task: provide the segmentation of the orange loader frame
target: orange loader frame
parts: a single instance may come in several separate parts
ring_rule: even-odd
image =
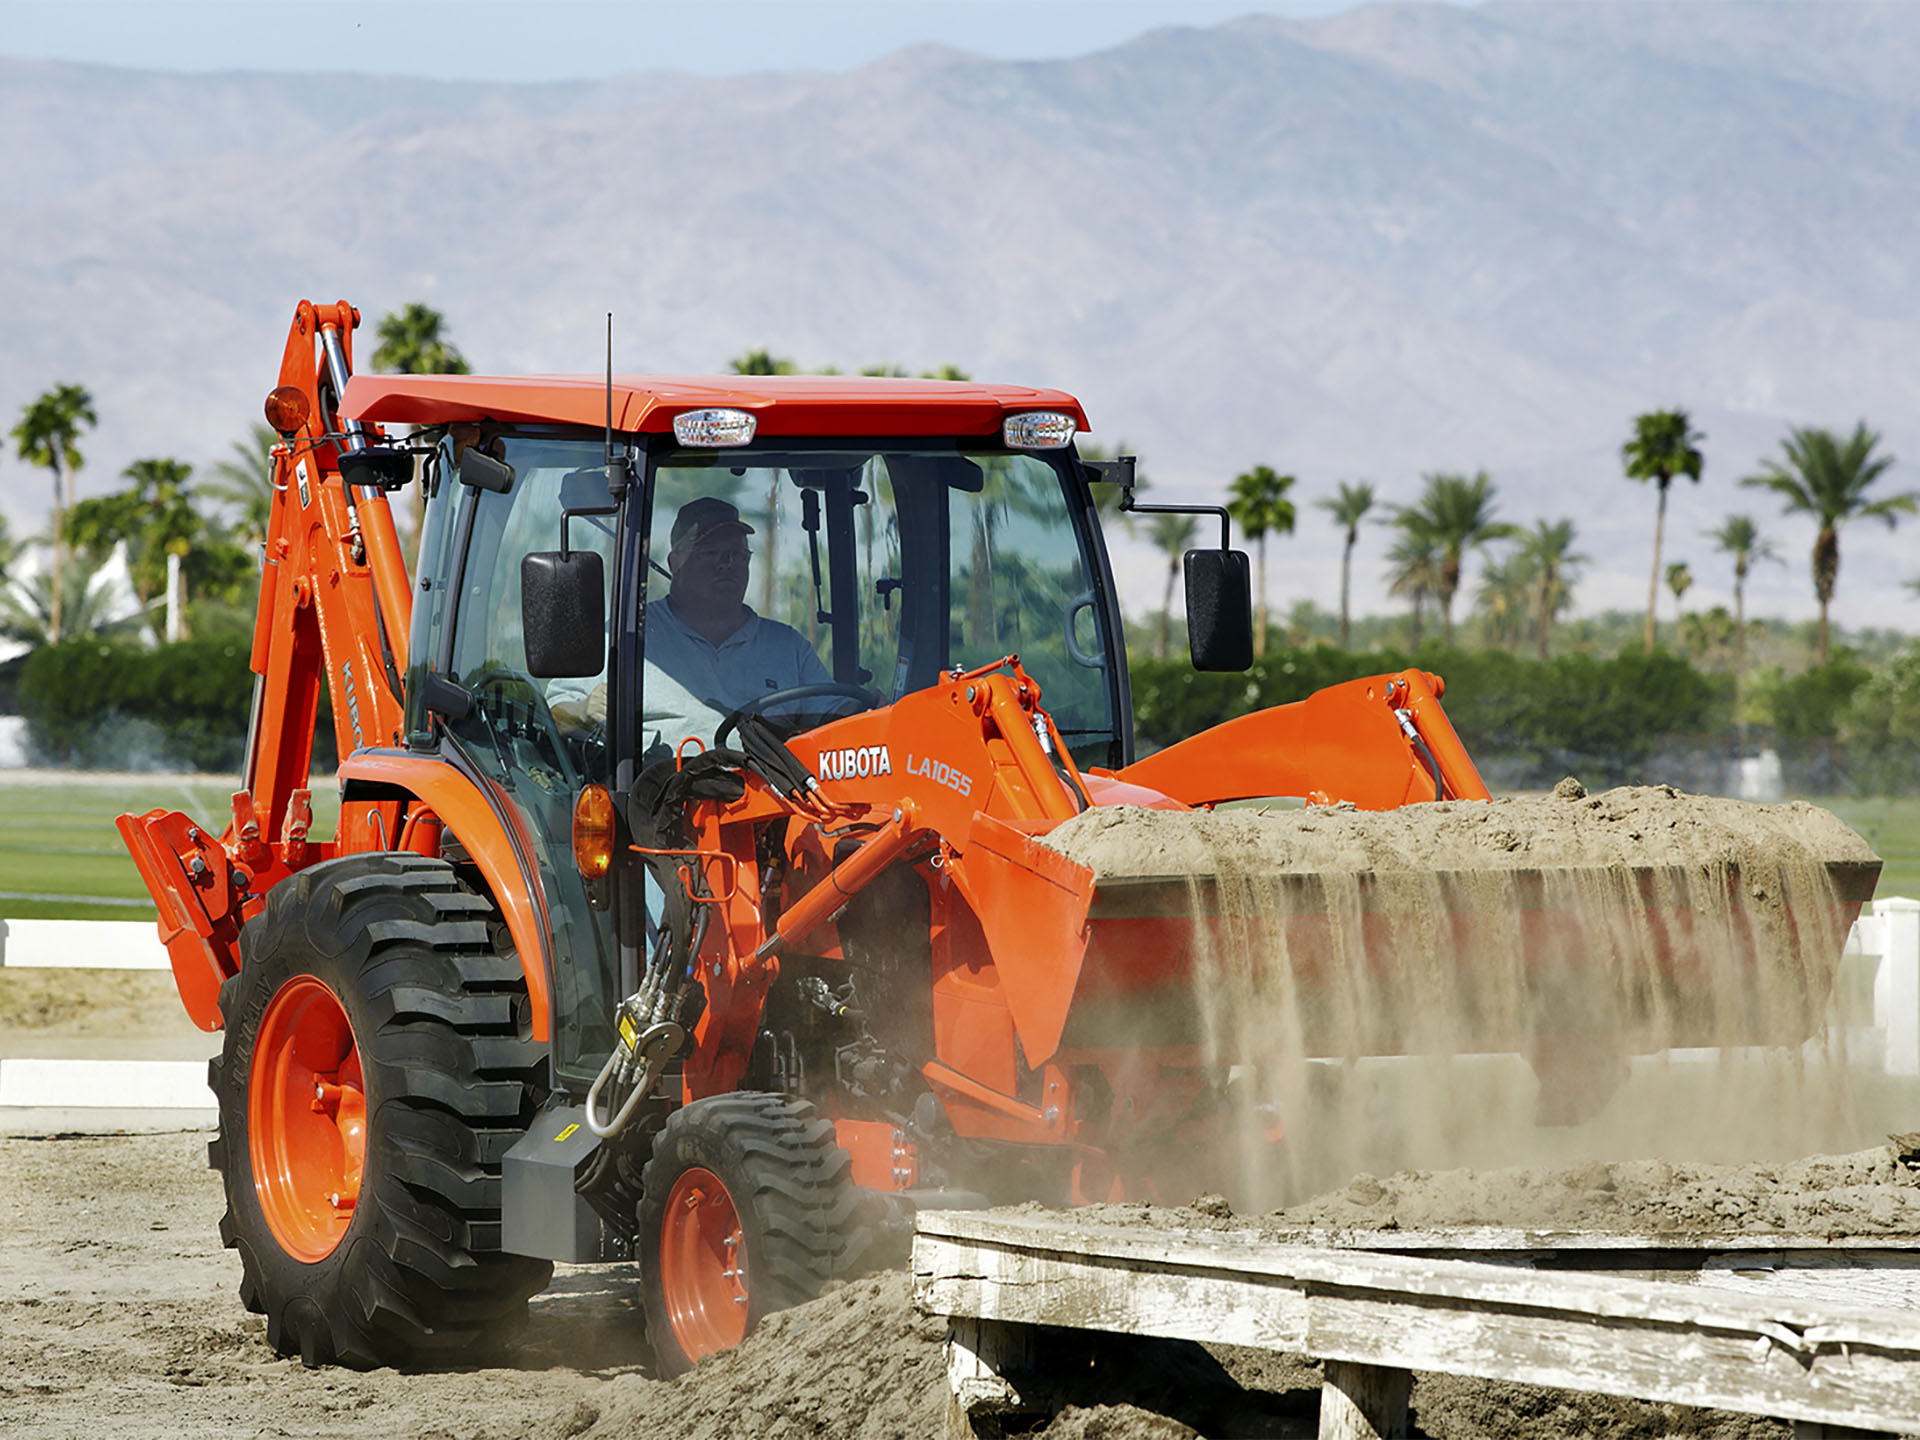
[[[1040,703],[1040,685],[1011,657],[796,738],[792,751],[823,775],[833,751],[887,755],[887,766],[823,782],[812,800],[780,795],[756,776],[739,802],[702,806],[696,863],[724,876],[698,963],[707,1000],[682,1065],[684,1099],[724,1093],[740,1084],[783,949],[835,953],[830,924],[866,883],[899,862],[932,876],[934,1058],[923,1072],[961,1136],[1084,1147],[1061,1043],[1090,952],[1122,979],[1179,966],[1186,942],[1163,927],[1130,932],[1150,949],[1126,957],[1093,917],[1094,876],[1036,838],[1091,805],[1206,806],[1245,796],[1283,794],[1379,809],[1430,798],[1487,798],[1487,792],[1440,706],[1440,679],[1414,670],[1357,681],[1232,722],[1117,771],[1079,770]],[[243,783],[218,836],[176,811],[122,816],[118,826],[154,899],[182,1001],[197,1026],[221,1028],[220,988],[240,968],[239,933],[273,886],[318,860],[371,850],[439,854],[445,832],[456,833],[503,915],[526,975],[533,1039],[551,1038],[548,900],[499,810],[453,765],[402,749],[412,590],[382,480],[355,462],[384,437],[378,425],[342,416],[359,314],[350,305],[300,304],[266,413],[279,433],[251,666],[257,677]],[[330,696],[344,802],[333,840],[312,840],[308,778],[322,685]],[[839,1127],[862,1182],[890,1190],[912,1183],[915,1164],[890,1127],[842,1118]],[[421,384],[422,410],[406,412],[397,376],[361,386],[362,409],[421,422],[459,409],[460,384],[442,376]],[[790,864],[779,894],[762,894],[755,837],[770,822],[785,822]],[[816,385],[795,388],[796,426],[819,434],[832,400]],[[581,386],[553,387],[554,415],[575,420]],[[678,391],[663,387],[639,413],[661,426]],[[937,432],[938,414],[901,415],[891,418],[912,434]],[[827,830],[865,836],[858,848],[836,862]],[[779,433],[780,399],[758,398],[763,433]],[[1041,1077],[1037,1096],[1018,1097],[1021,1067]],[[1114,1060],[1110,1084],[1132,1084]]]

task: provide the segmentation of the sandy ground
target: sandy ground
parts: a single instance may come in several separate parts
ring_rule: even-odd
[[[311,1371],[274,1355],[238,1299],[239,1261],[218,1243],[219,1180],[205,1165],[206,1131],[136,1135],[0,1136],[0,1432],[27,1437],[335,1436],[494,1440],[523,1436],[625,1440],[926,1440],[940,1433],[945,1396],[942,1325],[914,1312],[903,1273],[870,1278],[770,1321],[741,1347],[670,1383],[651,1375],[632,1267],[562,1267],[523,1325],[467,1368],[428,1373]],[[1520,1061],[1465,1065],[1451,1092],[1410,1105],[1406,1067],[1351,1065],[1338,1074],[1340,1097],[1307,1096],[1341,1125],[1370,1137],[1368,1147],[1322,1147],[1335,1168],[1268,1222],[1274,1230],[1323,1225],[1533,1224],[1604,1228],[1792,1230],[1802,1233],[1920,1233],[1920,1185],[1890,1149],[1871,1148],[1884,1111],[1913,1114],[1911,1095],[1851,1094],[1842,1056],[1823,1066],[1792,1053],[1783,1065],[1639,1066],[1603,1116],[1571,1130],[1539,1132],[1521,1116],[1535,1083]],[[1123,1341],[1061,1362],[1086,1378],[1083,1392],[1042,1431],[1047,1440],[1169,1440],[1314,1434],[1318,1370],[1300,1358]],[[208,1053],[210,1040],[184,1022],[168,976],[0,971],[0,1055],[93,1053],[105,1039],[143,1054]],[[1780,1436],[1790,1429],[1771,1421],[1422,1375],[1413,1393],[1417,1434],[1451,1440]],[[1667,793],[1541,801],[1577,825],[1639,845],[1677,808]],[[1511,857],[1508,840],[1538,831],[1481,807],[1459,811],[1458,851]],[[1351,815],[1309,816],[1342,832],[1306,837],[1319,854],[1345,846]],[[1702,1165],[1712,1139],[1730,1148],[1725,1166]],[[1825,823],[1798,813],[1779,818],[1803,834]],[[1819,1148],[1858,1152],[1809,1161],[1792,1158]],[[1165,1211],[1167,1223],[1198,1224],[1192,1212]],[[1822,831],[1818,850],[1847,842]]]
[[[219,1053],[221,1036],[198,1030],[186,1017],[171,971],[65,970],[0,967],[0,1058],[19,1055],[41,1058],[132,1058],[158,1060],[204,1059]]]
[[[275,1356],[237,1298],[238,1262],[214,1235],[221,1202],[216,1178],[204,1165],[205,1131],[150,1135],[0,1138],[0,1409],[6,1434],[27,1437],[412,1437],[457,1440],[584,1436],[592,1440],[927,1439],[938,1434],[944,1398],[942,1326],[912,1310],[904,1273],[872,1277],[770,1321],[743,1346],[670,1383],[650,1376],[630,1267],[563,1267],[524,1325],[471,1368],[431,1373],[312,1371]],[[1088,1373],[1087,1393],[1041,1432],[1051,1440],[1170,1440],[1174,1437],[1313,1434],[1318,1371],[1300,1358],[1133,1343],[1109,1355],[1071,1362]],[[1665,1436],[1786,1437],[1789,1428],[1772,1421],[1423,1375],[1414,1392],[1418,1434],[1452,1440],[1586,1436],[1641,1440]],[[1273,1219],[1279,1224],[1380,1219],[1382,1196],[1407,1219],[1436,1217],[1453,1196],[1455,1218],[1485,1218],[1477,1198],[1509,1187],[1510,1175],[1489,1184],[1415,1174],[1362,1183]],[[1872,1191],[1894,1197],[1903,1223],[1916,1188],[1913,1175],[1885,1150],[1785,1167],[1745,1167],[1720,1177],[1725,1193],[1799,1185],[1873,1209]],[[1670,1166],[1669,1190],[1697,1195],[1714,1177]],[[1542,1173],[1521,1190],[1563,1191],[1566,1177]]]
[[[764,1436],[920,1440],[937,1433],[944,1388],[940,1326],[910,1313],[905,1274],[875,1277],[769,1322],[746,1346],[671,1384],[649,1377],[632,1270],[625,1267],[563,1267],[550,1290],[534,1301],[528,1323],[471,1369],[433,1373],[310,1371],[269,1351],[260,1319],[244,1312],[237,1299],[238,1260],[218,1243],[219,1181],[205,1165],[206,1132],[135,1136],[0,1139],[0,1425],[9,1436],[176,1436],[431,1437],[454,1440],[581,1436],[729,1440]]]

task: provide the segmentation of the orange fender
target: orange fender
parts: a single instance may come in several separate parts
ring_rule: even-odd
[[[522,869],[517,850],[500,819],[477,785],[449,764],[428,756],[360,752],[341,761],[338,774],[343,785],[354,780],[397,786],[419,798],[457,838],[479,868],[505,920],[521,962],[527,985],[533,1038],[544,1043],[550,1040],[550,956],[545,901],[536,876]]]

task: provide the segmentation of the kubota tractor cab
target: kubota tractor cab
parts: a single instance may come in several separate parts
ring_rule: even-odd
[[[1091,877],[1033,837],[1094,803],[1182,803],[1114,776],[1133,756],[1120,611],[1088,481],[1130,475],[1077,461],[1078,403],[1060,392],[966,383],[828,378],[353,376],[353,308],[301,304],[266,413],[280,435],[253,656],[257,682],[245,774],[223,835],[174,812],[122,817],[121,830],[150,887],[189,1014],[227,1039],[210,1072],[222,1123],[209,1155],[227,1185],[223,1235],[243,1258],[242,1292],[281,1351],[364,1366],[465,1348],[544,1284],[550,1262],[636,1253],[647,1276],[649,1331],[667,1369],[738,1340],[758,1316],[873,1262],[915,1201],[1123,1194],[1130,1181],[1102,1146],[1165,1134],[1195,1108],[1195,1090],[1174,1086],[1117,1116],[1097,1045],[1067,1022],[1090,946]],[[684,513],[722,514],[762,645],[715,637],[690,671],[674,532]],[[1190,555],[1188,595],[1202,664],[1247,663],[1246,557],[1228,550]],[[342,808],[331,840],[311,838],[307,775],[322,684],[333,702]],[[416,564],[405,564],[387,494],[417,483],[426,496]],[[1434,786],[1382,711],[1405,795]]]

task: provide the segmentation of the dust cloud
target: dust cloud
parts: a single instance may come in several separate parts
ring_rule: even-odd
[[[1650,786],[1589,795],[1571,780],[1548,796],[1415,805],[1381,813],[1329,806],[1290,811],[1090,811],[1055,829],[1047,842],[1096,872],[1096,925],[1125,926],[1127,914],[1185,911],[1193,917],[1176,971],[1203,1067],[1226,1076],[1240,1179],[1234,1205],[1266,1210],[1341,1185],[1362,1172],[1643,1158],[1739,1161],[1782,1158],[1872,1141],[1873,1106],[1825,1014],[1847,928],[1879,865],[1870,848],[1834,816],[1804,803],[1762,807]]]

